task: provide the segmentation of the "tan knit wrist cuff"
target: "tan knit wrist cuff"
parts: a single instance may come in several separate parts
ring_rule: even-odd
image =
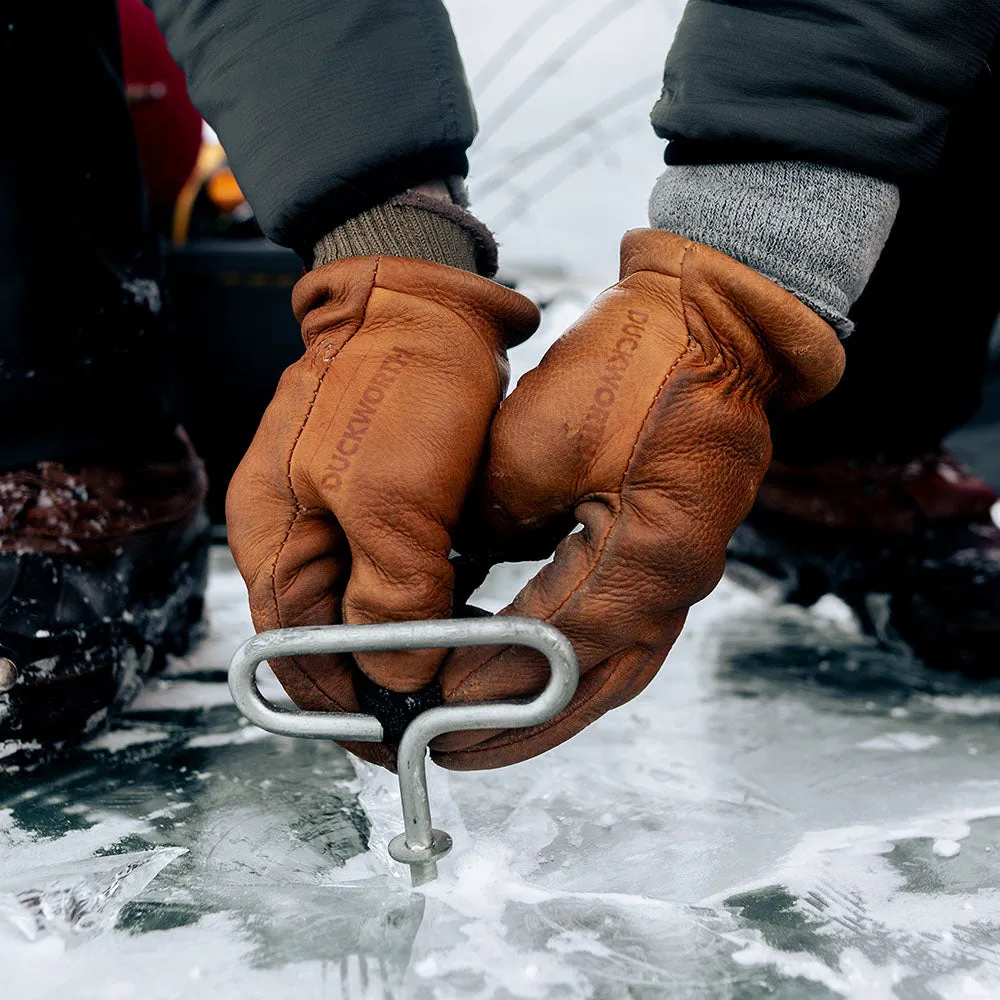
[[[314,247],[313,268],[347,257],[381,255],[414,258],[437,262],[493,278],[497,269],[497,245],[491,233],[475,216],[453,203],[415,192],[407,192],[348,220],[323,237]]]

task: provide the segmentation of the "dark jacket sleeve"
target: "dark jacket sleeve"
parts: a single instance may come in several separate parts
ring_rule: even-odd
[[[1000,0],[689,0],[666,62],[663,93],[651,116],[657,134],[675,141],[668,148],[668,162],[766,158],[802,158],[839,165],[898,183],[921,177],[933,169],[943,148],[951,109],[961,103],[987,69],[1000,21]]]
[[[149,0],[173,55],[185,71],[192,100],[223,142],[235,175],[268,237],[303,252],[341,221],[413,185],[437,177],[467,173],[466,151],[476,133],[475,113],[449,19],[441,0]]]

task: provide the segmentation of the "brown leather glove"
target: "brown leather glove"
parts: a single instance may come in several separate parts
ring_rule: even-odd
[[[845,355],[833,330],[790,293],[725,255],[662,230],[635,230],[623,239],[621,281],[599,297],[579,322],[548,351],[538,368],[522,378],[494,421],[487,472],[486,520],[509,558],[545,558],[555,547],[555,557],[502,613],[533,616],[558,626],[573,643],[581,663],[582,680],[573,701],[555,720],[530,730],[448,734],[435,743],[435,761],[453,769],[493,768],[529,758],[569,738],[604,713],[637,695],[656,673],[680,631],[690,606],[710,593],[723,573],[727,540],[749,510],[772,454],[766,409],[773,406],[801,406],[831,391],[841,375]],[[446,703],[527,696],[543,687],[548,669],[539,654],[511,648],[455,650],[440,675]],[[568,535],[578,521],[583,530]]]
[[[292,301],[306,347],[305,356],[285,371],[250,448],[230,483],[227,501],[228,538],[248,590],[254,625],[258,630],[305,625],[376,622],[449,617],[452,603],[451,533],[480,464],[489,426],[509,379],[505,348],[531,334],[540,320],[532,301],[483,277],[436,263],[392,257],[356,257],[320,267],[299,280]],[[277,660],[271,664],[291,698],[303,709],[357,711],[352,658],[332,655]],[[446,651],[357,654],[356,663],[377,684],[398,692],[416,692],[434,679]],[[395,751],[371,744],[351,744],[349,749],[377,763],[391,764]]]

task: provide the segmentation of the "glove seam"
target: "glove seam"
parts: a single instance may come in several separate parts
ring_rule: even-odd
[[[791,362],[775,353],[765,332],[755,318],[726,290],[705,276],[712,289],[730,308],[743,323],[753,339],[770,363],[776,379],[780,384],[781,375],[789,373]],[[698,303],[685,292],[684,270],[689,259],[695,256],[700,245],[694,241],[690,241],[685,245],[679,277],[679,293],[685,325],[691,338],[691,325],[688,318],[689,307],[697,313],[703,325],[716,340],[716,346],[725,361],[726,355],[721,346],[710,322]],[[742,372],[743,366],[738,356],[738,352],[734,352],[732,364],[737,372]],[[765,275],[761,275],[765,280],[772,281]],[[773,386],[770,396],[778,387]],[[783,291],[793,294],[783,287]]]
[[[386,290],[397,296],[414,299],[419,302],[441,307],[458,320],[466,327],[472,340],[480,344],[495,358],[499,354],[506,355],[506,349],[499,336],[496,338],[499,343],[490,344],[476,329],[474,325],[452,305],[443,303],[432,298],[415,292],[388,288]],[[467,309],[483,322],[485,327],[493,327],[497,325],[495,317],[477,304],[469,303],[462,303],[463,307]],[[483,280],[496,283],[482,275],[473,275]],[[346,342],[338,350],[346,346]]]
[[[598,543],[597,550],[588,570],[578,580],[571,590],[555,608],[546,614],[542,621],[549,622],[572,598],[587,581],[594,571],[612,534],[620,523],[622,497],[625,486],[639,443],[649,419],[666,385],[689,352],[692,338],[688,329],[687,340],[684,348],[671,365],[662,379],[644,416],[633,442],[628,461],[613,495],[619,497],[619,509],[614,513],[612,520]],[[494,656],[479,666],[464,678],[462,682],[448,693],[449,698],[462,689],[492,661],[503,653]],[[562,718],[561,714],[551,721],[553,723]],[[504,652],[514,647],[506,646]],[[587,498],[583,497],[577,503],[581,502]]]
[[[272,563],[270,578],[272,600],[277,626],[282,627],[281,615],[277,593],[276,577],[279,561],[295,525],[304,509],[297,496],[292,478],[292,464],[295,450],[308,422],[325,379],[331,368],[334,360],[363,326],[372,295],[376,285],[380,258],[376,257],[372,273],[370,285],[358,323],[351,335],[337,349],[330,357],[318,379],[309,405],[289,450],[286,467],[286,477],[295,509]],[[324,698],[342,710],[343,706],[330,696],[298,661],[297,657],[288,657],[290,661]]]
[[[781,385],[783,375],[794,374],[788,359],[776,354],[762,326],[737,300],[721,287],[713,286],[716,293],[733,311],[743,322],[771,365],[777,385],[773,385],[771,395]],[[713,329],[700,308],[699,312],[708,330]],[[682,284],[681,295],[683,303],[684,296]]]

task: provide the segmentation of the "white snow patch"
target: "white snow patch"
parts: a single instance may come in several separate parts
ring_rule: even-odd
[[[906,731],[891,733],[886,733],[861,742],[856,745],[860,749],[882,751],[897,751],[920,752],[938,744],[942,741],[939,736],[931,734],[922,734]]]
[[[857,617],[850,607],[841,598],[831,593],[823,595],[809,610],[812,616],[821,619],[825,622],[835,626],[841,630],[860,636],[860,627]]]
[[[85,743],[84,748],[88,750],[102,750],[110,752],[117,752],[123,749],[136,745],[146,744],[167,739],[170,735],[167,731],[141,728],[123,728],[105,732]]]
[[[896,1000],[895,987],[903,977],[903,972],[897,963],[891,962],[885,966],[877,966],[856,948],[847,948],[840,954],[837,968],[832,968],[814,956],[801,952],[785,952],[772,947],[761,941],[756,941],[732,955],[733,960],[743,966],[770,966],[784,976],[819,983],[837,995],[855,1000]]]
[[[930,988],[944,1000],[996,1000],[1000,995],[1000,972],[993,960],[982,963],[976,969],[964,970],[937,978],[929,983]]]
[[[0,741],[0,760],[13,755],[19,752],[36,750],[41,748],[41,744],[36,741],[25,741],[10,740],[6,741]]]
[[[0,873],[0,889],[11,876],[28,870],[43,872],[60,864],[81,859],[90,859],[98,852],[130,835],[145,833],[149,828],[145,821],[128,818],[116,813],[93,813],[88,817],[94,824],[86,828],[67,831],[56,837],[47,838],[21,829],[16,823],[12,809],[0,810],[0,855],[3,859],[3,867]]]
[[[807,832],[779,865],[750,883],[711,895],[702,905],[719,905],[734,895],[781,885],[797,899],[795,908],[834,927],[837,921],[856,926],[859,937],[872,930],[905,940],[920,939],[923,950],[943,963],[962,955],[961,940],[983,928],[1000,924],[1000,891],[985,888],[974,895],[974,902],[963,896],[947,893],[915,893],[906,891],[906,876],[886,858],[900,840],[931,839],[934,853],[952,857],[969,833],[972,820],[1000,817],[1000,806],[917,816],[904,823],[889,823],[884,826],[864,825]],[[758,931],[740,930],[726,938],[743,946],[743,961],[769,965],[787,975],[795,974],[824,984],[840,995],[853,998],[889,997],[898,971],[894,964],[879,968],[851,958],[852,943],[845,948],[836,964],[819,963],[815,956],[790,954],[766,946]]]
[[[957,715],[972,717],[1000,715],[1000,697],[964,695],[954,696],[940,696],[930,696],[929,701],[940,711]]]
[[[533,1000],[543,1000],[557,990],[568,990],[570,996],[585,997],[593,995],[583,971],[568,966],[557,954],[547,954],[542,950],[529,951],[508,941],[491,927],[480,923],[469,923],[460,928],[465,939],[455,946],[435,951],[414,963],[414,971],[420,978],[438,980],[449,975],[479,973],[488,970],[490,985],[488,996],[506,995]]]
[[[207,708],[233,703],[226,683],[184,681],[158,680],[147,684],[125,712],[129,713]]]
[[[888,823],[884,826],[861,824],[839,828],[806,832],[795,846],[777,866],[750,882],[716,893],[703,901],[703,905],[720,904],[733,895],[780,884],[795,892],[810,893],[824,869],[830,872],[829,881],[847,893],[850,884],[874,876],[876,868],[876,859],[889,853],[899,841],[915,839],[931,839],[935,841],[962,841],[970,835],[972,821],[1000,817],[1000,805],[915,816],[908,820]],[[882,874],[890,880],[883,892],[868,892],[884,901],[891,899],[895,892],[888,885],[897,886],[901,877],[897,871],[886,868]]]
[[[201,748],[216,747],[234,744],[242,744],[256,741],[269,737],[269,733],[253,725],[248,725],[234,730],[216,733],[211,733],[193,737],[186,742],[185,747],[190,748]]]
[[[955,856],[961,851],[961,844],[956,840],[941,838],[935,840],[932,845],[932,850],[935,855],[946,858],[950,858]]]
[[[148,821],[163,818],[172,818],[175,813],[189,809],[193,807],[194,803],[183,801],[179,801],[151,812],[145,815],[144,819]]]

